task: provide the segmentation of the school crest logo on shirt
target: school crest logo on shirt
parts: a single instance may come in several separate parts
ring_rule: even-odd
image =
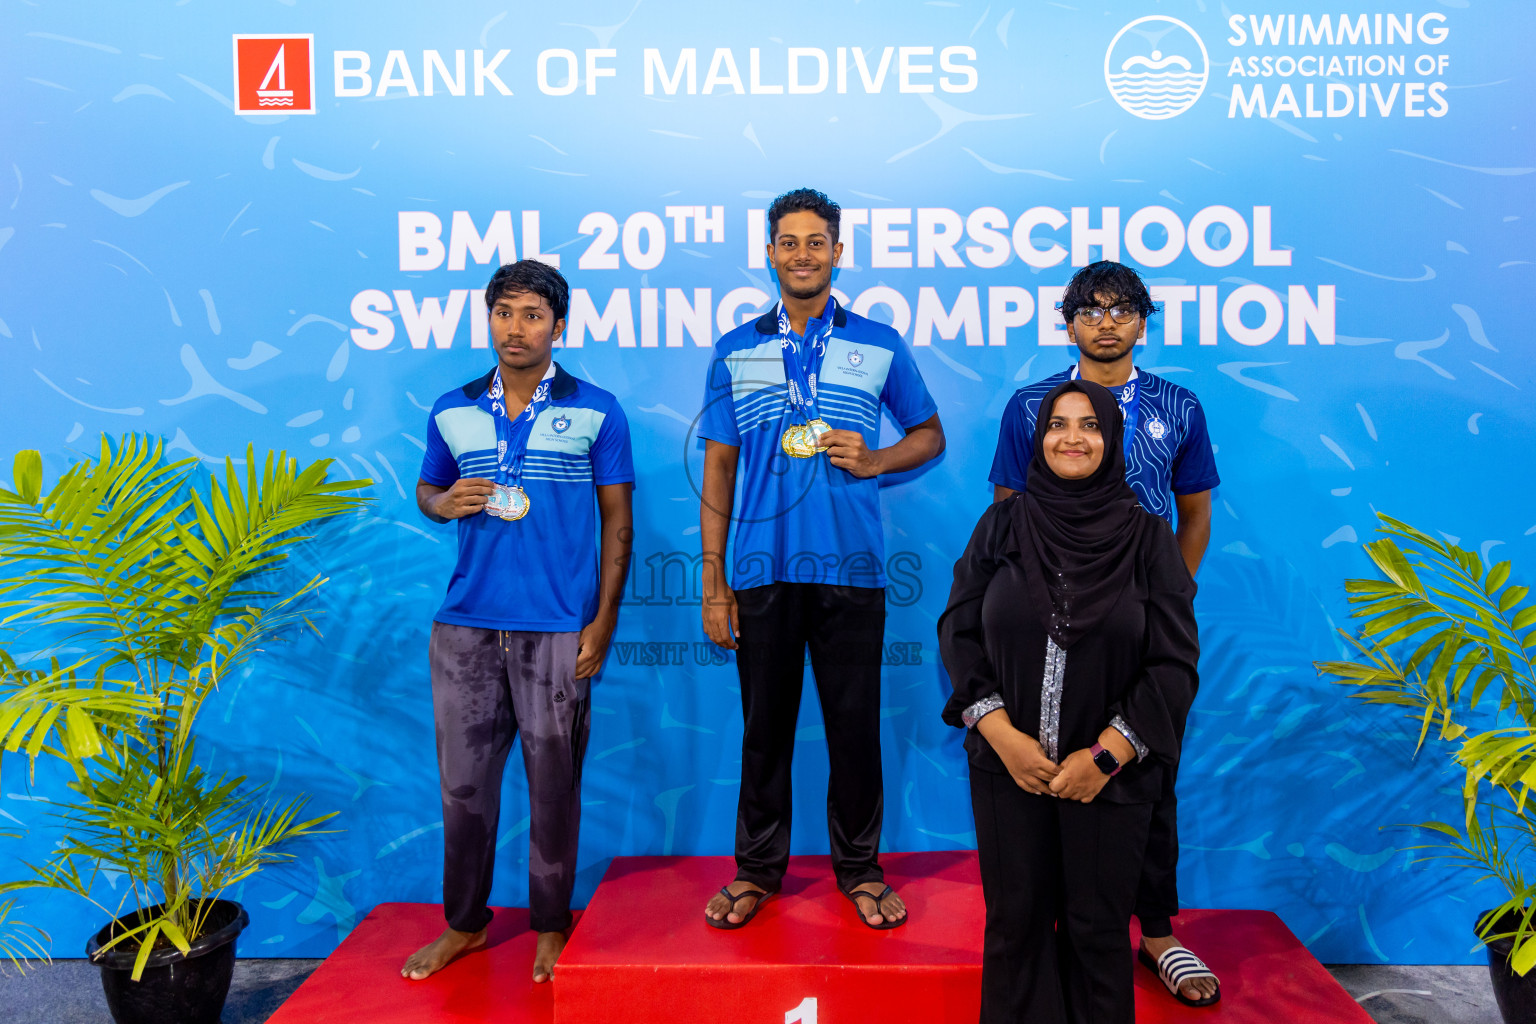
[[[862,353],[857,350],[850,350],[847,355],[847,360],[850,366],[857,368],[861,365],[864,360]]]
[[[566,416],[561,415],[552,422],[552,427],[558,433],[564,433],[571,426],[571,422]]]
[[[1146,423],[1146,431],[1153,440],[1161,440],[1168,432],[1168,427],[1161,419],[1154,414]]]

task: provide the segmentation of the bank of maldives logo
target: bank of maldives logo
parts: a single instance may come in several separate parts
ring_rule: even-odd
[[[1132,21],[1121,29],[1111,42],[1105,57],[1105,78],[1112,96],[1123,109],[1137,117],[1153,120],[1170,119],[1190,109],[1202,94],[1208,80],[1209,60],[1202,40],[1187,24],[1175,18],[1163,16],[1145,16]]]
[[[235,94],[236,114],[315,114],[313,43],[313,35],[237,35],[233,35]]]

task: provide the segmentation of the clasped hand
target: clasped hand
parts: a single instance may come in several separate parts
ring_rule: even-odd
[[[1079,749],[1066,757],[1061,763],[1058,771],[1050,786],[1052,793],[1060,798],[1090,803],[1104,787],[1109,778],[1094,762],[1092,752],[1087,749]]]
[[[1017,785],[1026,791],[1038,795],[1052,795],[1052,784],[1060,770],[1059,766],[1048,758],[1037,740],[1009,725],[1005,730],[999,729],[1002,735],[988,738],[990,742]]]
[[[1109,779],[1094,762],[1090,750],[1084,749],[1073,752],[1058,765],[1050,760],[1037,740],[1009,725],[1002,737],[989,740],[1017,785],[1027,792],[1087,803],[1093,801]]]

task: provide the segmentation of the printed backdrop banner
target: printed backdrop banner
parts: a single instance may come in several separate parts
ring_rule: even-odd
[[[491,367],[482,290],[496,264],[525,256],[556,262],[574,286],[561,364],[619,396],[635,429],[637,552],[614,645],[599,683],[586,777],[578,899],[585,901],[613,855],[729,853],[737,794],[741,721],[735,667],[700,630],[697,419],[711,344],[771,301],[763,212],[776,193],[810,184],[842,203],[845,252],[834,285],[846,304],[901,331],[938,403],[949,444],[942,460],[883,487],[890,606],[882,709],[888,849],[965,848],[975,843],[959,734],[938,719],[948,685],[934,643],[953,563],[985,505],[999,414],[1015,389],[1073,360],[1054,306],[1073,269],[1104,256],[1138,266],[1161,304],[1138,364],[1199,393],[1221,468],[1210,551],[1199,575],[1203,674],[1180,777],[1181,895],[1186,905],[1273,908],[1323,961],[1466,962],[1474,914],[1503,894],[1419,857],[1405,822],[1457,817],[1456,777],[1437,748],[1412,759],[1417,726],[1317,678],[1311,662],[1342,654],[1343,580],[1371,571],[1361,547],[1384,511],[1531,572],[1536,514],[1526,469],[1535,379],[1521,304],[1533,287],[1531,69],[1516,41],[1536,33],[1536,7],[1479,0],[1046,4],[984,0],[703,5],[663,0],[555,4],[95,2],[8,7],[0,194],[0,339],[4,452],[41,448],[51,476],[112,433],[149,431],[211,464],[255,446],[335,459],[341,475],[371,479],[372,508],[304,552],[296,572],[325,572],[321,639],[300,636],[259,656],[207,715],[207,758],[339,813],[338,832],[295,848],[296,860],[239,888],[253,916],[245,954],[323,956],[378,901],[440,899],[442,839],[426,661],[426,634],[455,558],[454,530],[422,519],[412,497],[431,403]],[[62,781],[7,756],[0,823],[26,833],[2,848],[7,878],[56,842],[48,811]],[[796,740],[794,851],[825,851],[826,739],[809,687]],[[526,901],[526,788],[513,756],[494,902]],[[102,911],[38,892],[26,913],[73,955]],[[127,886],[102,877],[99,902],[113,906]]]

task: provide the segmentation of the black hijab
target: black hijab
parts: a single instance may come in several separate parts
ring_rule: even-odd
[[[1023,496],[1014,506],[1012,516],[1034,608],[1049,636],[1065,650],[1107,616],[1134,573],[1134,554],[1150,518],[1138,509],[1138,499],[1125,480],[1122,414],[1112,393],[1098,384],[1078,379],[1065,382],[1053,389],[1042,402],[1035,424],[1034,451]],[[1103,460],[1091,475],[1074,481],[1061,478],[1050,469],[1044,454],[1044,437],[1056,403],[1063,395],[1076,391],[1088,397],[1099,422],[1104,445]]]

